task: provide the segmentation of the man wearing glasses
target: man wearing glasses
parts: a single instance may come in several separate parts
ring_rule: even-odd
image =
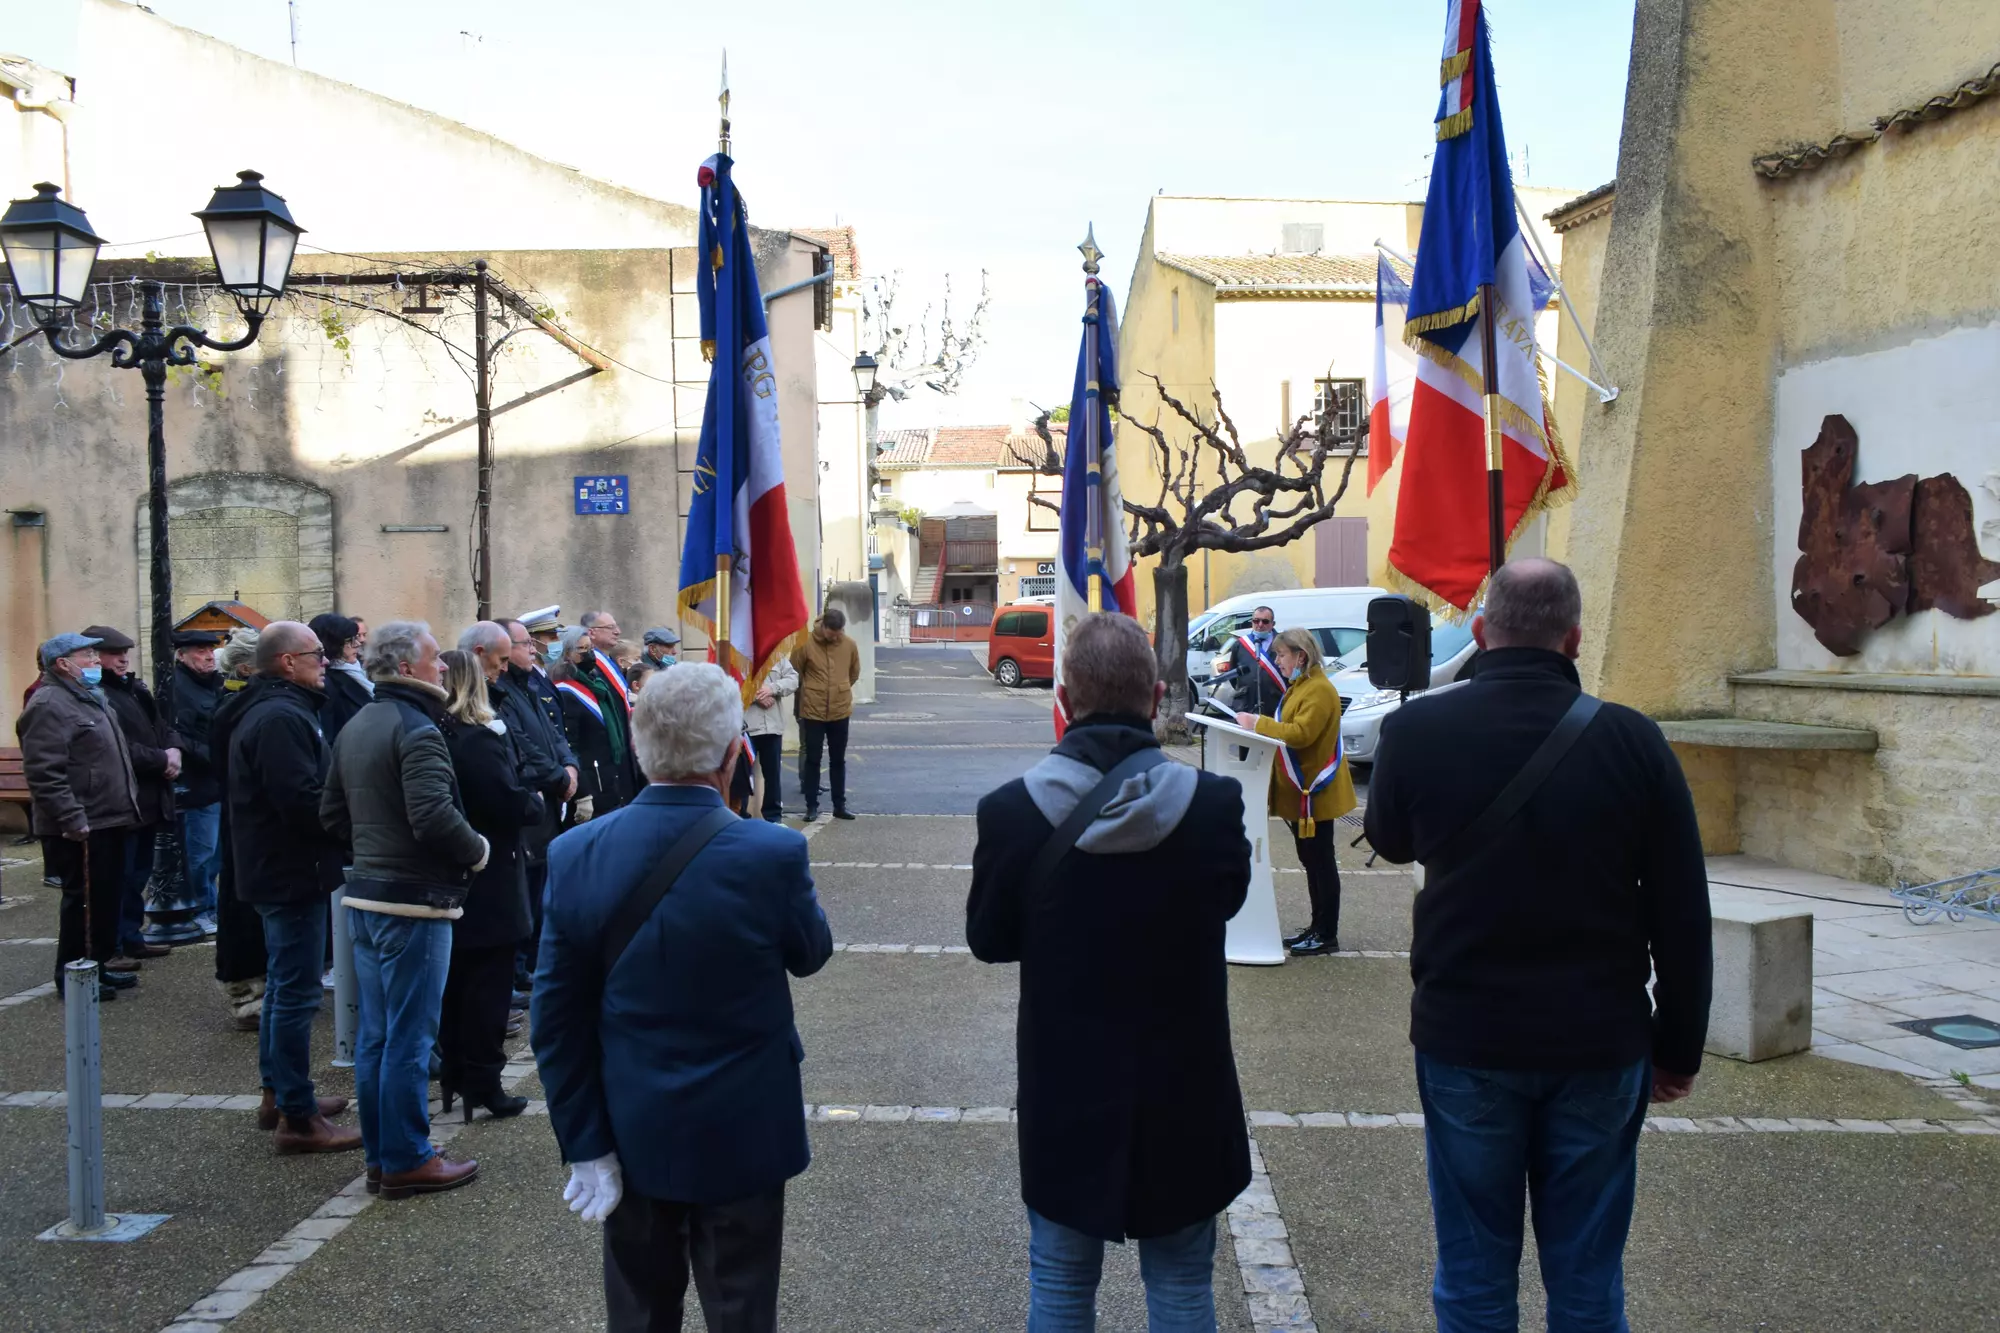
[[[1271,656],[1275,633],[1274,614],[1271,608],[1259,606],[1252,611],[1249,629],[1232,637],[1227,654],[1228,668],[1225,676],[1232,686],[1236,710],[1276,718],[1285,692],[1285,681]]]
[[[231,733],[226,767],[235,892],[262,917],[268,962],[259,1041],[262,1099],[258,1127],[276,1131],[274,1145],[280,1154],[346,1151],[362,1146],[359,1131],[333,1125],[328,1118],[347,1109],[346,1097],[317,1097],[309,1069],[312,1028],[321,1000],[327,924],[327,898],[341,877],[341,847],[322,827],[319,810],[331,754],[318,720],[325,698],[326,653],[317,635],[303,623],[277,620],[263,629],[256,648],[255,671],[239,721]]]

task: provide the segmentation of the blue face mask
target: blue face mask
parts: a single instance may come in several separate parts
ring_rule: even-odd
[[[84,684],[93,688],[100,685],[102,678],[102,666],[89,666],[81,669],[81,679]]]
[[[562,652],[559,643],[552,642],[544,646],[544,655],[546,662],[552,665],[562,661]]]

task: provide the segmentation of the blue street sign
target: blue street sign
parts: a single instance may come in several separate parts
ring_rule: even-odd
[[[630,497],[627,475],[597,475],[573,477],[573,491],[575,498],[575,513],[579,515],[627,515],[630,511]]]

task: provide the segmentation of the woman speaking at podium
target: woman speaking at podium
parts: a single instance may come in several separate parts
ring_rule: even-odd
[[[1306,956],[1336,953],[1341,891],[1336,859],[1335,821],[1358,804],[1340,742],[1340,699],[1323,669],[1318,644],[1308,630],[1293,627],[1278,636],[1272,646],[1272,661],[1287,683],[1277,718],[1238,713],[1236,724],[1283,744],[1272,771],[1269,795],[1271,813],[1293,827],[1296,850],[1306,874],[1312,915],[1308,929],[1284,941],[1292,954]]]

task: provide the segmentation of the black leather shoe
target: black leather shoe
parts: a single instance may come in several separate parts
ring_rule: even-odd
[[[836,809],[833,813],[833,818],[837,820],[848,821],[856,820],[856,815],[845,809]]]
[[[531,1001],[531,995],[527,990],[515,989],[510,998],[510,1010],[526,1010]]]
[[[100,971],[100,980],[102,985],[119,990],[129,989],[138,985],[138,976],[132,973]]]
[[[100,984],[98,994],[100,1004],[115,1001],[118,997],[118,991],[106,985]],[[56,998],[60,1001],[65,998],[65,987],[59,982],[56,989]]]
[[[1309,932],[1306,936],[1290,946],[1289,951],[1296,956],[1318,956],[1336,953],[1340,950],[1337,938],[1325,938],[1313,932]]]
[[[1288,949],[1311,937],[1314,932],[1308,928],[1294,934],[1284,937],[1283,944]]]
[[[802,822],[809,823],[816,822],[819,817],[819,811],[815,808],[810,807],[805,811]]]

